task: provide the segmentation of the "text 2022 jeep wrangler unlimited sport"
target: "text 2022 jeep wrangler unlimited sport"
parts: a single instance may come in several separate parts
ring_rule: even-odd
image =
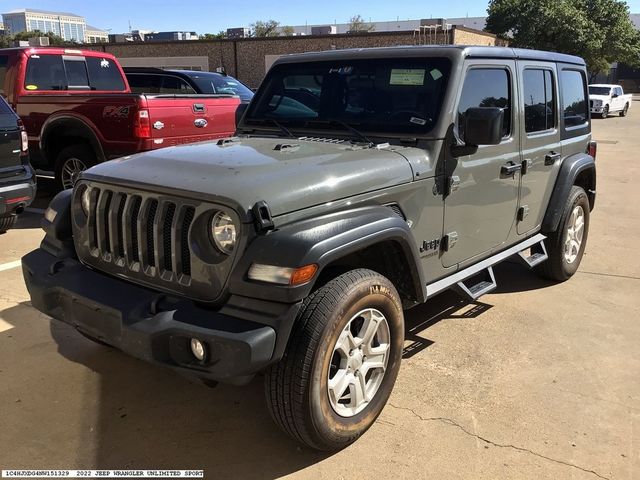
[[[34,307],[77,328],[83,335],[116,347],[132,355],[204,379],[242,384],[264,370],[266,398],[275,422],[290,435],[313,448],[327,450],[346,447],[368,429],[385,406],[399,371],[404,338],[403,311],[452,286],[473,300],[495,288],[492,266],[514,254],[546,277],[562,282],[574,274],[582,258],[595,197],[595,144],[591,140],[585,64],[581,58],[545,52],[488,47],[399,47],[335,51],[286,56],[275,63],[239,122],[236,138],[152,151],[101,164],[83,173],[72,191],[63,192],[53,199],[42,222],[46,235],[40,248],[23,257],[24,275]]]

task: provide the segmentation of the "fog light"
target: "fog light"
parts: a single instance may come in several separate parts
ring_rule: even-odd
[[[190,345],[192,353],[197,360],[203,362],[206,356],[206,348],[204,344],[199,340],[195,338],[191,338]]]

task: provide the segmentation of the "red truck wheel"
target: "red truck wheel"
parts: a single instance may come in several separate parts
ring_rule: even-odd
[[[81,172],[89,168],[97,163],[95,155],[89,146],[82,145],[73,145],[63,149],[57,156],[55,164],[55,170],[56,182],[62,190],[72,188],[78,177]]]

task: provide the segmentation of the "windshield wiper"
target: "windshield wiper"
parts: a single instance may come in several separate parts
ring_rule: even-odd
[[[272,124],[278,128],[286,135],[291,138],[297,138],[290,130],[278,121],[273,118],[269,117],[264,117],[264,118],[253,120],[252,118],[252,121],[256,121],[262,124],[264,124],[268,122]]]
[[[314,120],[305,122],[308,124],[333,125],[338,125],[351,132],[361,140],[370,145],[374,145],[374,142],[370,140],[367,136],[351,125],[341,120],[335,119],[329,119],[325,120]]]

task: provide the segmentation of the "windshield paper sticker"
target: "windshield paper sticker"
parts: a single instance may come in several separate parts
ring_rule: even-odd
[[[425,69],[392,69],[390,77],[390,85],[417,85],[422,86],[424,83],[425,73]]]
[[[421,118],[415,117],[411,117],[410,120],[410,122],[418,125],[424,125],[426,124],[426,120]]]
[[[433,80],[437,80],[443,76],[441,72],[438,69],[434,69],[430,71],[430,74],[433,79]]]

